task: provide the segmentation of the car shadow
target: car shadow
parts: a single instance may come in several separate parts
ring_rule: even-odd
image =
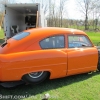
[[[3,88],[1,85],[0,88],[1,92],[0,93],[2,95],[27,95],[27,98],[31,96],[34,96],[38,94],[42,94],[42,93],[47,91],[56,89],[60,88],[64,86],[69,86],[67,85],[73,84],[77,82],[80,82],[88,79],[96,75],[99,75],[100,73],[100,72],[94,72],[90,74],[85,73],[87,74],[82,74],[70,76],[63,78],[56,79],[50,80],[48,80],[40,84],[36,85],[25,84],[18,86],[14,88],[9,88],[11,89]],[[8,99],[6,100],[10,100],[12,99]],[[16,100],[18,100],[17,98]]]

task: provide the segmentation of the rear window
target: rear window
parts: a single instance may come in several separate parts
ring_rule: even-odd
[[[28,32],[21,32],[16,35],[12,37],[13,39],[18,40],[22,39],[26,37],[31,33]]]

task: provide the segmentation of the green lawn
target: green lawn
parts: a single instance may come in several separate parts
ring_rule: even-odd
[[[0,98],[5,97],[10,95],[13,96],[13,100],[14,98],[18,98],[15,100],[41,100],[43,96],[45,93],[49,93],[51,97],[49,100],[100,100],[100,74],[99,72],[95,72],[91,74],[86,74],[76,75],[64,78],[58,79],[47,81],[38,85],[35,86],[31,85],[22,85],[12,89],[6,89],[2,87],[0,87]],[[8,99],[6,100],[12,100],[10,99],[12,98]],[[7,99],[3,99],[1,100],[5,100]]]
[[[0,100],[9,100],[13,99],[20,100],[41,100],[42,98],[45,93],[49,93],[51,97],[49,100],[100,100],[100,74],[99,72],[95,72],[91,74],[83,74],[71,76],[64,78],[58,79],[47,81],[38,85],[32,86],[34,85],[22,85],[12,89],[6,89],[0,86]],[[90,32],[86,32],[89,36],[92,41],[96,44],[100,39],[100,33]],[[1,34],[0,36],[3,37],[3,35]],[[0,33],[4,33],[1,31]]]
[[[0,39],[3,39],[4,38],[4,34],[3,30],[0,30]]]
[[[4,38],[4,34],[3,30],[0,30],[0,44],[1,44],[5,41]]]
[[[90,38],[91,40],[95,45],[99,42],[100,42],[100,32],[86,32]]]

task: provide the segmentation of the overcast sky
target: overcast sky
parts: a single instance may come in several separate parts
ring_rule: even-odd
[[[84,19],[82,13],[81,14],[79,10],[76,2],[78,0],[69,0],[67,5],[65,6],[67,6],[68,16],[69,18],[74,19]]]
[[[84,19],[83,15],[79,12],[76,1],[78,0],[68,0],[65,5],[65,9],[67,13],[66,14],[65,16],[64,14],[65,18],[67,16],[67,18],[72,19]],[[32,1],[30,0],[24,0],[26,1],[22,0],[19,0],[20,4],[21,3],[30,3]],[[60,3],[58,1],[60,0],[56,0],[58,2],[56,3]],[[15,0],[17,1],[19,1],[17,0]],[[35,0],[35,1],[36,1],[37,0]]]

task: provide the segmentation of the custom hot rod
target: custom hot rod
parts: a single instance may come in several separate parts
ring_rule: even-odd
[[[100,70],[100,64],[99,59],[100,53],[99,49],[97,49],[96,45],[95,47],[85,32],[79,30],[67,28],[38,28],[34,29],[30,29],[19,33],[11,38],[1,45],[0,50],[0,82],[4,82],[17,81],[21,80],[25,82],[36,84],[41,82],[45,80],[47,78],[51,79],[63,77],[76,74],[85,73],[97,70],[97,69]]]

